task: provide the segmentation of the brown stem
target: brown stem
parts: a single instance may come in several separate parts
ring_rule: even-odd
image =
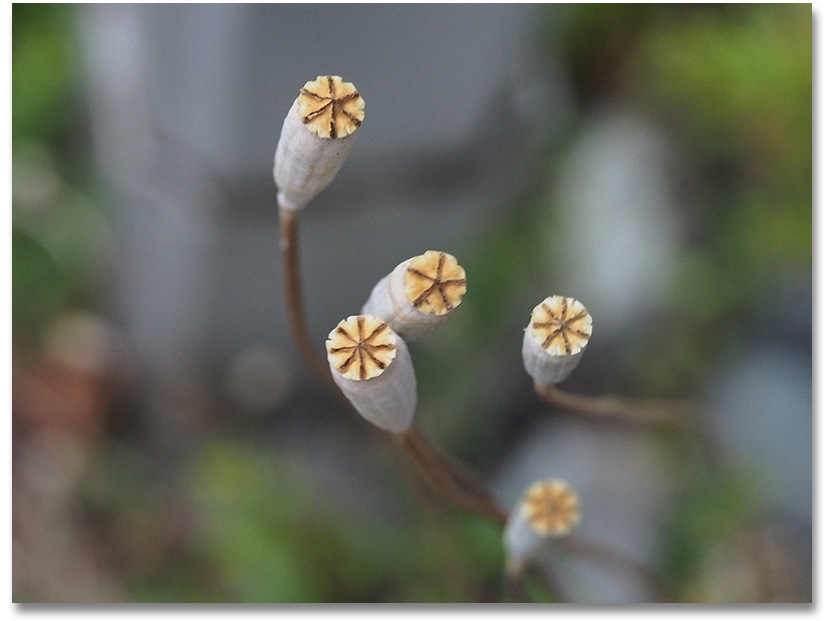
[[[524,582],[524,572],[521,567],[515,570],[507,569],[504,576],[505,584],[505,589],[508,599],[515,603],[528,603],[530,600]]]
[[[609,419],[644,426],[682,429],[692,431],[699,441],[708,464],[714,468],[719,469],[722,463],[721,451],[711,427],[712,423],[708,416],[704,416],[688,401],[662,399],[636,400],[609,395],[596,397],[569,393],[558,389],[555,385],[535,383],[534,387],[537,395],[547,403],[556,407],[595,418]]]
[[[481,482],[474,476],[451,462],[435,450],[418,431],[411,430],[401,436],[401,445],[408,453],[431,486],[447,499],[468,510],[504,522],[506,515],[496,504]],[[350,403],[343,396],[331,377],[328,366],[313,346],[306,324],[301,288],[301,277],[299,263],[299,241],[298,215],[294,212],[279,207],[280,231],[280,245],[283,267],[283,274],[290,331],[298,352],[307,365],[325,385],[341,398],[348,408],[355,413]]]
[[[331,378],[328,366],[317,350],[313,346],[306,323],[301,288],[301,278],[299,260],[298,214],[279,207],[280,233],[280,248],[282,259],[282,269],[290,332],[299,354],[305,363],[321,382],[335,390],[335,385]]]
[[[689,405],[681,402],[664,400],[634,401],[613,396],[603,396],[597,397],[581,395],[564,392],[552,384],[535,383],[535,390],[539,397],[550,404],[567,410],[598,418],[611,418],[646,425],[681,426],[684,422],[679,415],[690,409]]]
[[[618,574],[629,573],[636,575],[661,601],[665,601],[667,590],[661,579],[648,568],[634,560],[614,550],[592,541],[587,540],[580,537],[569,537],[560,541],[561,547],[569,554],[594,562],[605,567],[614,569]]]
[[[551,595],[555,603],[564,603],[572,601],[561,584],[553,570],[538,562],[528,560],[528,562],[505,566],[505,587],[508,597],[516,603],[528,603],[532,601],[526,586],[526,578],[531,573],[535,579],[541,582],[546,591]]]
[[[466,510],[492,519],[504,526],[508,515],[496,502],[483,483],[472,473],[440,454],[414,426],[406,432],[399,435],[400,445],[411,457],[420,472],[432,487],[449,501]],[[283,265],[283,272],[290,331],[300,356],[321,381],[338,395],[342,396],[331,377],[328,366],[312,344],[306,324],[301,289],[301,279],[299,261],[298,218],[296,213],[279,208],[280,224],[280,247]],[[537,387],[537,392],[551,402],[558,399],[557,405],[591,413],[622,412],[621,402],[612,398],[593,399],[564,394],[552,387]],[[554,593],[559,593],[559,588],[551,576],[541,575]]]
[[[529,563],[527,569],[540,579],[543,583],[545,587],[553,597],[556,603],[562,603],[571,602],[572,600],[563,587],[561,583],[552,569],[544,566],[539,563]]]
[[[492,519],[503,525],[507,519],[507,513],[498,505],[482,482],[468,471],[449,460],[438,452],[415,427],[412,427],[398,436],[402,448],[406,450],[425,478],[435,490],[448,500],[460,507]]]

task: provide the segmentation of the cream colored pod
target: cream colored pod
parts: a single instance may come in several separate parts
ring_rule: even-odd
[[[539,558],[546,549],[551,540],[569,535],[581,519],[579,499],[567,483],[559,480],[537,481],[529,488],[511,512],[503,533],[503,539],[507,563],[512,570],[518,569],[525,563]]]
[[[274,177],[278,192],[278,201],[281,208],[291,211],[300,210],[330,184],[351,151],[356,132],[364,118],[364,101],[352,83],[344,82],[340,76],[318,76],[316,80],[307,82],[301,90],[285,119],[275,154]]]
[[[583,305],[578,301],[572,298],[555,295],[547,298],[533,309],[530,322],[525,331],[522,350],[524,366],[536,383],[544,385],[557,383],[566,379],[578,364],[592,334],[592,319]]]
[[[412,362],[405,342],[383,320],[371,315],[358,315],[342,320],[330,333],[326,342],[327,354],[333,379],[346,397],[363,417],[381,429],[395,433],[401,433],[407,430],[411,425],[417,402],[416,381]]]
[[[378,281],[361,312],[380,317],[396,332],[409,341],[420,337],[448,319],[461,302],[466,291],[466,274],[454,256],[447,253],[428,250],[424,254],[413,257],[401,263],[388,275]]]

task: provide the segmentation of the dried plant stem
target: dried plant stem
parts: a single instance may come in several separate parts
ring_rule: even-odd
[[[614,569],[617,573],[632,574],[639,578],[660,601],[666,601],[667,590],[661,579],[645,566],[632,559],[598,543],[578,537],[570,537],[560,541],[560,545],[567,554],[591,561],[604,567]]]
[[[299,256],[298,213],[281,208],[279,212],[280,228],[280,247],[285,297],[288,313],[289,329],[299,354],[306,364],[322,383],[338,392],[332,380],[328,366],[318,350],[312,344],[306,322],[302,295]]]
[[[446,499],[467,510],[497,520],[503,524],[508,516],[495,502],[485,487],[475,476],[437,452],[416,429],[412,428],[400,436],[400,446],[409,454],[421,473],[431,486]],[[358,416],[332,380],[328,365],[313,346],[307,328],[301,289],[301,277],[299,265],[299,230],[297,213],[279,208],[280,222],[280,247],[282,258],[285,289],[290,331],[298,352],[305,363],[325,385],[341,398],[343,403]]]
[[[524,583],[524,572],[520,570],[516,571],[507,570],[505,573],[505,591],[508,598],[511,602],[518,603],[526,603],[530,602]]]
[[[405,432],[395,436],[429,485],[444,498],[458,507],[495,521],[501,525],[506,523],[508,515],[497,503],[482,481],[469,471],[437,451],[416,427],[412,427]],[[302,296],[299,256],[298,215],[294,212],[280,208],[280,248],[283,266],[283,274],[290,331],[300,356],[317,377],[354,411],[351,404],[343,397],[333,381],[327,363],[312,344],[307,327]],[[590,415],[604,417],[611,416],[648,424],[674,424],[679,420],[671,407],[636,404],[613,397],[588,397],[564,393],[553,387],[536,384],[536,391],[544,400],[553,405]],[[577,540],[571,552],[625,570],[633,570],[653,583],[650,573],[645,569],[609,550]],[[506,588],[514,601],[527,601],[522,574],[509,574],[506,578]],[[559,602],[564,600],[561,589],[552,575],[542,568],[531,566]]]
[[[558,389],[555,385],[535,383],[535,390],[539,397],[549,404],[563,409],[598,418],[610,418],[644,425],[681,426],[685,423],[680,414],[691,408],[689,404],[676,401],[660,400],[638,401],[612,396],[595,397],[568,393]]]
[[[505,589],[508,596],[514,603],[531,603],[531,599],[526,588],[526,577],[531,574],[540,581],[546,590],[553,598],[556,603],[566,603],[572,601],[561,584],[557,577],[551,569],[533,561],[511,565],[507,565],[505,571]]]
[[[495,501],[485,486],[477,477],[439,453],[414,426],[399,436],[400,445],[411,457],[423,476],[437,492],[454,504],[466,510],[492,519],[503,525],[507,519],[507,514]]]
[[[694,433],[700,444],[708,464],[714,468],[719,468],[722,462],[721,453],[707,416],[702,416],[698,409],[688,401],[661,399],[631,399],[611,395],[601,396],[589,396],[570,393],[561,390],[552,384],[535,383],[534,387],[538,396],[550,405],[597,419],[603,419],[652,427],[670,428],[688,430]]]
[[[566,592],[562,585],[553,571],[548,567],[543,566],[538,563],[529,563],[528,570],[535,574],[542,581],[546,588],[551,594],[557,603],[565,603],[573,600]]]

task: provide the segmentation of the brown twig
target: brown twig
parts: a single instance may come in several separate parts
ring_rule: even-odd
[[[420,472],[434,489],[447,500],[469,511],[504,522],[506,514],[495,502],[483,484],[475,476],[437,452],[418,430],[413,428],[400,436],[400,445],[410,455]],[[328,366],[313,346],[307,328],[302,297],[298,250],[298,216],[293,212],[280,208],[280,248],[282,256],[286,300],[291,334],[301,358],[320,380],[339,397],[353,413],[357,414],[332,380]]]
[[[506,596],[511,602],[518,603],[529,603],[530,601],[524,582],[524,572],[520,571],[514,571],[506,570],[504,578]]]
[[[578,537],[570,537],[560,540],[559,544],[567,554],[591,561],[606,567],[614,569],[617,573],[629,573],[637,576],[660,601],[667,601],[666,593],[668,592],[666,586],[658,576],[644,565],[614,550],[595,542]]]
[[[494,520],[503,526],[509,516],[497,503],[484,484],[471,472],[438,452],[414,426],[398,436],[399,445],[405,450],[430,486],[443,497],[455,505],[468,511]],[[298,216],[294,213],[280,208],[280,244],[290,331],[300,356],[317,377],[346,403],[350,410],[355,411],[342,395],[332,380],[328,366],[312,344],[306,324],[301,288],[298,242]],[[650,419],[651,410],[644,408],[632,408],[615,398],[591,398],[563,393],[552,387],[537,386],[537,393],[550,403],[584,413],[604,416],[614,414],[641,422],[665,422]],[[552,575],[538,567],[532,567],[558,600],[563,601],[561,589]],[[506,585],[510,594],[524,600],[526,597],[521,575],[517,578],[509,577]],[[599,557],[614,564],[618,563],[616,554],[611,555],[604,550],[580,546],[579,553]]]
[[[554,599],[556,603],[564,603],[571,602],[572,600],[556,575],[551,568],[544,566],[539,563],[529,563],[527,569],[539,578],[550,593]]]
[[[599,396],[589,396],[570,393],[561,390],[554,385],[535,383],[534,387],[538,396],[549,405],[597,419],[612,420],[618,422],[657,428],[668,428],[692,432],[698,440],[708,464],[718,470],[722,463],[721,451],[716,441],[709,417],[704,415],[689,401],[673,399],[631,399],[611,395]]]
[[[296,346],[298,353],[309,368],[323,384],[337,391],[330,375],[328,366],[316,348],[312,344],[306,322],[302,295],[299,256],[298,214],[280,207],[279,211],[280,229],[280,250],[282,258],[282,269],[290,333]]]
[[[498,505],[482,482],[467,470],[439,453],[414,426],[398,436],[400,445],[411,457],[423,476],[437,492],[457,506],[469,511],[492,519],[503,525],[507,519],[507,513]]]
[[[531,575],[540,582],[556,603],[566,603],[572,601],[553,570],[536,561],[526,561],[528,562],[507,565],[505,571],[505,589],[508,596],[514,603],[532,603],[531,598],[526,587],[526,578]]]
[[[537,395],[550,405],[596,418],[605,418],[645,425],[662,426],[683,426],[686,420],[680,416],[691,409],[690,404],[678,401],[660,400],[637,401],[613,396],[601,396],[597,397],[574,394],[562,391],[552,384],[543,384],[535,383],[534,387]]]

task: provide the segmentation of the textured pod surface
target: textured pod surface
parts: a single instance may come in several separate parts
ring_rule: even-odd
[[[592,334],[592,319],[583,305],[578,301],[572,298],[555,295],[547,298],[533,309],[530,322],[524,333],[522,353],[524,366],[536,383],[543,384],[554,384],[566,379],[578,364]]]
[[[362,313],[375,315],[384,319],[393,330],[410,341],[420,337],[448,319],[461,302],[467,289],[466,274],[454,256],[444,252],[428,250],[424,253],[400,263],[391,273],[379,281],[362,309]]]
[[[342,320],[330,333],[326,342],[327,354],[333,379],[358,412],[367,420],[382,429],[395,433],[406,431],[411,425],[417,402],[415,373],[406,344],[382,319],[371,315],[358,315]]]
[[[526,492],[510,515],[503,534],[504,544],[509,561],[519,562],[534,558],[544,550],[549,540],[569,535],[581,518],[579,499],[566,482],[557,480],[535,482]]]
[[[295,210],[301,209],[331,183],[351,151],[355,133],[364,118],[364,101],[352,83],[343,82],[339,76],[319,76],[315,81],[307,82],[301,90],[285,119],[275,154],[274,177],[278,191],[279,205],[286,209]]]

